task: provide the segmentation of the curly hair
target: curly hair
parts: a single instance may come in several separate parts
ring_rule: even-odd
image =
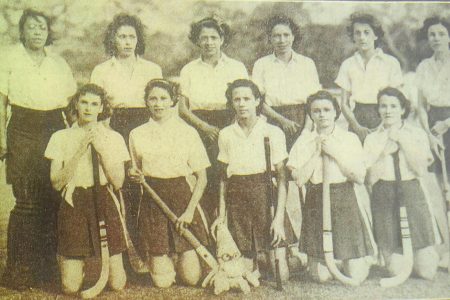
[[[417,39],[418,41],[427,40],[428,38],[428,31],[431,26],[435,25],[440,24],[446,28],[447,32],[450,36],[450,22],[444,18],[439,16],[432,16],[427,18],[423,21],[423,25],[420,29],[417,34]]]
[[[406,97],[399,89],[391,87],[387,87],[383,89],[377,94],[377,110],[379,109],[380,101],[381,97],[385,95],[386,96],[391,96],[397,98],[402,109],[404,109],[404,113],[401,115],[402,119],[406,119],[408,117],[411,110],[411,104],[409,100]]]
[[[143,55],[145,51],[144,27],[139,18],[138,17],[122,13],[115,16],[113,20],[107,27],[103,43],[105,48],[106,53],[111,56],[117,56],[117,50],[115,42],[115,36],[120,27],[125,26],[130,26],[135,29],[137,38],[137,42],[135,52],[136,55]]]
[[[307,114],[311,117],[311,107],[314,102],[318,100],[327,100],[331,102],[336,112],[335,120],[337,120],[341,114],[341,110],[338,102],[336,98],[329,92],[324,90],[321,90],[317,92],[309,96],[308,96],[306,104],[306,110]]]
[[[253,81],[246,79],[238,79],[229,84],[228,82],[228,86],[225,95],[227,100],[227,104],[226,105],[228,109],[234,112],[234,110],[232,104],[233,99],[232,98],[232,93],[234,89],[241,87],[245,87],[250,88],[255,99],[260,99],[260,102],[256,109],[256,112],[258,116],[261,112],[263,107],[264,101],[264,99],[258,87]]]
[[[366,13],[360,12],[354,12],[350,17],[350,23],[347,27],[347,32],[351,39],[354,40],[354,27],[355,23],[367,24],[371,27],[375,35],[378,39],[375,42],[375,47],[379,46],[384,36],[384,31],[381,24],[377,18],[374,15]]]
[[[161,88],[167,91],[173,103],[172,106],[173,107],[177,104],[178,100],[178,96],[180,95],[180,90],[179,85],[173,82],[163,79],[151,79],[146,85],[144,93],[145,93],[144,98],[146,101],[149,96],[150,92],[156,87]]]
[[[284,15],[277,15],[272,17],[267,21],[266,26],[266,33],[268,37],[270,37],[273,29],[276,25],[285,25],[289,27],[294,37],[294,41],[296,42],[300,42],[301,38],[300,31],[300,27],[290,18]]]
[[[101,105],[103,106],[103,110],[98,116],[98,122],[106,119],[112,115],[112,110],[108,100],[110,100],[105,90],[101,87],[95,84],[90,83],[85,85],[78,89],[78,90],[71,98],[68,106],[66,112],[70,118],[75,120],[77,118],[78,114],[77,108],[77,104],[81,97],[89,93],[99,96],[101,100]]]
[[[223,46],[228,45],[231,39],[232,35],[230,26],[215,17],[209,17],[201,20],[197,22],[191,24],[189,38],[192,43],[196,45],[198,44],[198,40],[202,29],[205,28],[211,28],[216,30],[221,38],[223,38]]]
[[[25,44],[24,29],[25,24],[28,18],[33,18],[33,19],[38,21],[39,16],[40,17],[44,19],[47,25],[47,29],[48,33],[47,39],[45,43],[45,46],[51,45],[55,39],[54,38],[54,34],[51,28],[52,26],[53,20],[42,12],[36,10],[30,9],[25,9],[22,14],[21,19],[20,17],[19,24],[20,40],[22,44]]]

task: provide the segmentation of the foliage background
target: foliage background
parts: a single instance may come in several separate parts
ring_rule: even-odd
[[[79,83],[87,82],[94,66],[107,59],[102,44],[104,30],[115,14],[125,12],[139,16],[146,27],[146,52],[144,57],[158,63],[163,69],[164,76],[177,77],[183,65],[198,56],[196,46],[191,44],[188,37],[190,23],[213,14],[217,14],[232,26],[234,34],[232,41],[223,51],[230,56],[244,62],[250,73],[255,60],[271,52],[265,32],[265,21],[273,14],[285,14],[291,17],[301,26],[302,38],[294,47],[296,51],[312,58],[316,63],[322,85],[327,88],[332,88],[341,62],[354,51],[353,45],[345,30],[351,12],[359,10],[375,13],[383,23],[386,34],[386,47],[400,60],[404,73],[414,71],[419,61],[432,54],[425,41],[417,41],[416,34],[426,17],[435,14],[450,17],[450,3],[405,3],[309,2],[227,1],[149,0],[76,0],[0,0],[0,44],[5,46],[18,42],[18,21],[24,8],[31,7],[43,11],[55,19],[53,28],[58,38],[53,47],[69,62]]]

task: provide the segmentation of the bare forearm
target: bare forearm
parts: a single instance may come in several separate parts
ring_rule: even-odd
[[[341,106],[342,112],[344,116],[348,122],[351,128],[355,128],[359,126],[359,125],[350,106],[350,93],[342,89],[341,91],[342,99]]]
[[[63,189],[72,179],[78,166],[79,161],[87,149],[80,148],[70,160],[63,164],[57,166],[58,162],[52,160],[51,168],[50,177],[52,185],[54,189],[59,191]]]
[[[7,112],[7,107],[8,103],[7,96],[4,95],[0,93],[0,146],[5,146],[6,148],[6,130]]]
[[[199,171],[194,174],[196,178],[196,182],[190,201],[188,205],[188,209],[195,210],[199,202],[202,197],[207,184],[207,180],[206,171],[202,170],[203,171]]]
[[[101,164],[108,182],[112,184],[116,190],[121,188],[123,184],[125,176],[125,171],[124,162],[120,161],[118,161],[113,157],[110,155],[100,155],[100,162]]]
[[[209,124],[205,122],[198,117],[189,109],[188,104],[186,99],[180,99],[179,104],[179,114],[181,118],[194,127],[198,130],[203,130],[205,126],[209,126]]]
[[[266,103],[264,103],[262,109],[262,114],[264,115],[270,120],[274,121],[279,124],[286,120],[282,115],[278,113],[270,106]]]
[[[282,218],[284,218],[284,214],[286,205],[287,189],[287,179],[286,168],[283,161],[282,165],[276,166],[277,172],[277,179],[278,191],[277,200],[278,198],[277,204],[276,213],[275,217]]]

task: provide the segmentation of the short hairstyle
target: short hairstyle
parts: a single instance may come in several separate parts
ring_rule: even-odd
[[[137,38],[137,42],[135,52],[136,55],[143,55],[145,51],[144,28],[139,18],[138,17],[122,13],[115,16],[113,20],[107,27],[103,43],[105,48],[106,53],[111,56],[117,56],[117,50],[115,42],[115,36],[120,27],[125,26],[130,26],[135,29]]]
[[[24,31],[24,27],[26,22],[28,18],[32,18],[38,21],[38,17],[42,17],[45,21],[47,25],[48,30],[48,34],[47,39],[45,43],[45,46],[51,45],[53,43],[54,39],[54,34],[51,28],[52,26],[53,20],[42,12],[36,10],[30,9],[25,9],[22,14],[21,19],[20,17],[19,24],[20,40],[22,44],[25,44]]]
[[[161,88],[167,91],[173,103],[172,107],[174,107],[178,101],[178,97],[180,94],[180,90],[179,85],[173,82],[163,79],[151,79],[146,85],[144,92],[144,99],[147,104],[147,99],[151,91],[156,87]]]
[[[270,39],[270,37],[273,29],[276,25],[285,25],[289,27],[294,37],[294,41],[298,42],[301,40],[300,29],[298,25],[290,18],[284,15],[275,15],[268,20],[266,24],[266,33]]]
[[[354,40],[354,27],[355,23],[367,24],[371,27],[376,37],[378,37],[378,38],[375,42],[375,46],[377,47],[380,45],[381,41],[384,36],[384,31],[381,24],[377,18],[374,15],[366,13],[360,12],[354,12],[350,17],[350,23],[347,27],[347,31],[352,40]]]
[[[227,108],[232,111],[234,112],[234,110],[232,104],[232,93],[234,89],[241,87],[245,87],[250,88],[255,99],[260,99],[260,103],[256,109],[257,116],[261,113],[264,102],[264,100],[258,87],[253,81],[246,79],[238,79],[229,84],[228,82],[228,86],[226,91],[225,94],[227,101]]]
[[[190,30],[189,38],[193,44],[197,45],[200,34],[203,28],[213,28],[218,32],[219,36],[223,38],[223,46],[228,45],[230,41],[232,36],[230,26],[225,23],[221,21],[215,17],[209,17],[201,20],[197,22],[192,23]]]
[[[329,92],[324,90],[321,90],[317,92],[309,96],[308,96],[306,104],[306,110],[307,114],[311,117],[311,108],[313,103],[318,100],[327,100],[331,102],[336,112],[336,115],[335,120],[337,120],[341,114],[341,110],[338,102],[336,98]]]
[[[67,111],[70,117],[78,117],[77,110],[77,104],[81,97],[89,93],[99,96],[101,100],[101,105],[103,106],[103,110],[98,116],[98,122],[106,119],[112,115],[112,111],[111,107],[109,103],[109,98],[105,90],[101,87],[95,84],[89,83],[79,88],[77,92],[71,98],[68,106]]]
[[[400,104],[401,108],[402,108],[406,111],[401,115],[402,119],[406,119],[408,117],[411,110],[411,104],[409,100],[406,97],[399,89],[391,87],[387,87],[383,89],[377,94],[377,111],[378,109],[380,104],[380,100],[382,96],[386,95],[387,96],[391,96],[397,98]]]
[[[423,23],[423,25],[419,31],[418,30],[417,38],[419,41],[428,39],[428,31],[431,26],[439,24],[443,25],[447,30],[447,31],[450,36],[450,22],[444,18],[439,16],[433,16],[426,18]]]

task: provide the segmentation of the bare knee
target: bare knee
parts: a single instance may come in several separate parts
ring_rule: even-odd
[[[420,277],[428,280],[432,280],[436,274],[439,262],[439,257],[436,251],[433,246],[429,246],[415,251],[414,256],[414,273]]]
[[[120,290],[124,288],[127,280],[125,271],[123,265],[122,254],[118,254],[110,257],[109,269],[110,271],[109,276],[108,283],[111,289],[116,290]]]
[[[160,256],[154,256],[149,259],[149,267],[150,273],[153,283],[156,287],[163,288],[167,288],[171,286],[175,281],[175,277],[176,275],[174,266],[171,258],[166,255]]]
[[[83,273],[84,261],[77,259],[70,259],[62,256],[58,256],[61,275],[61,281],[62,289],[63,293],[68,294],[74,294],[78,292],[81,288],[83,281]]]
[[[200,261],[198,256],[194,250],[190,250],[182,253],[179,257],[177,264],[177,270],[181,280],[185,284],[191,286],[196,286],[200,280],[202,275],[202,271]]]
[[[351,259],[347,260],[344,261],[344,269],[348,276],[357,280],[362,283],[367,277],[369,273],[370,266],[366,259],[367,258],[362,257],[362,258]]]

